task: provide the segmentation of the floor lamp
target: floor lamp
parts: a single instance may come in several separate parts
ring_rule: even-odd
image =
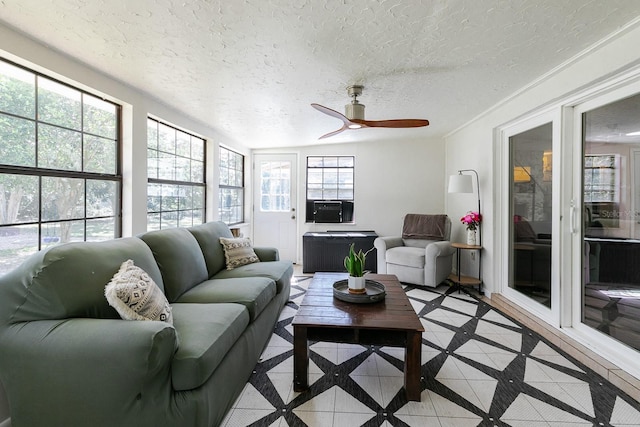
[[[450,175],[448,189],[448,193],[473,193],[473,188],[472,175],[466,175],[462,172],[471,172],[475,174],[478,197],[478,213],[481,214],[480,195],[479,180],[477,171],[472,169],[463,169],[458,171],[458,175]],[[481,229],[482,223],[478,224],[479,240],[479,245],[482,246],[482,234]]]

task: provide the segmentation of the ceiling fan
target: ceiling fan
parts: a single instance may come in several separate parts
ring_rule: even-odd
[[[429,121],[424,119],[404,119],[382,120],[373,121],[369,120],[364,120],[364,115],[365,105],[360,103],[356,98],[362,94],[364,86],[360,85],[352,85],[347,88],[348,95],[353,98],[351,102],[345,106],[345,115],[327,107],[314,103],[311,104],[312,107],[330,116],[337,118],[343,122],[343,126],[339,129],[321,136],[319,139],[327,138],[342,132],[348,129],[357,129],[371,127],[400,128],[423,127],[429,125]]]

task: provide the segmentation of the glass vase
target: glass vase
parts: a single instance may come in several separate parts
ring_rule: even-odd
[[[467,245],[471,245],[475,246],[477,243],[476,236],[477,238],[476,230],[468,229],[467,232]]]

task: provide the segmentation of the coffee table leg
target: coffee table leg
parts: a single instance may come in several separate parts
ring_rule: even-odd
[[[294,325],[294,391],[299,392],[306,390],[308,387],[308,374],[309,358],[307,334],[307,326]]]
[[[405,388],[408,400],[415,401],[420,401],[421,389],[421,385],[420,381],[421,377],[421,340],[422,336],[421,332],[415,331],[409,331],[407,334],[407,345],[405,353]]]

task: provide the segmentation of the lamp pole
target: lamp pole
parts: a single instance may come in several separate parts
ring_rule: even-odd
[[[472,172],[475,174],[476,180],[476,185],[478,197],[478,213],[481,214],[480,193],[479,181],[479,177],[477,171],[473,169],[462,169],[457,171],[461,174],[464,172]],[[478,226],[479,234],[479,246],[482,246],[482,234],[481,230],[482,224],[482,220]]]

